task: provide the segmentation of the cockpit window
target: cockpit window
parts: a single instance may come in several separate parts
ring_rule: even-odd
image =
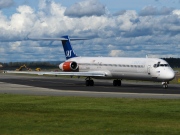
[[[164,64],[160,64],[161,67],[164,67]]]
[[[165,64],[166,67],[170,67],[169,64]]]
[[[155,69],[156,68],[160,66],[160,62],[158,62],[158,63],[153,65]]]
[[[170,67],[169,64],[160,64],[158,61],[158,63],[153,65],[154,68],[161,67]]]
[[[169,65],[167,64],[160,64],[161,67],[169,67]]]

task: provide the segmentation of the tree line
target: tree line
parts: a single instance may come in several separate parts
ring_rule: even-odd
[[[55,63],[45,62],[16,62],[2,63],[0,61],[0,63],[3,67],[3,69],[9,69],[18,68],[24,65],[26,65],[26,67],[31,68],[43,68],[41,69],[46,68],[57,68],[58,66],[59,65]]]
[[[162,58],[167,61],[172,68],[180,68],[180,58]]]

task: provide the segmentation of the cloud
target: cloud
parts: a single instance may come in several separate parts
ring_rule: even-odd
[[[21,5],[15,9],[17,11],[10,16],[6,16],[3,12],[0,12],[0,52],[1,54],[0,61],[32,60],[65,60],[63,49],[60,42],[40,41],[27,41],[25,40],[27,36],[32,37],[52,37],[56,38],[65,35],[69,35],[72,37],[88,37],[92,40],[71,42],[76,53],[80,56],[109,56],[140,57],[144,57],[148,54],[152,54],[153,56],[166,57],[164,56],[180,57],[179,53],[180,39],[180,11],[176,9],[166,14],[162,14],[158,8],[155,13],[150,13],[156,15],[140,15],[134,10],[127,10],[120,12],[115,15],[110,13],[106,14],[105,12],[99,16],[94,13],[89,16],[86,15],[75,17],[64,15],[68,8],[51,0],[41,0],[39,4],[39,8],[35,10],[34,8],[27,5]],[[156,13],[161,14],[159,17]],[[95,3],[99,3],[98,1],[94,1]],[[82,3],[88,1],[83,1]]]
[[[0,39],[2,41],[17,41],[22,40],[26,37],[28,33],[34,25],[35,17],[33,9],[31,7],[24,5],[23,6],[19,6],[17,9],[17,13],[14,13],[9,19],[1,13],[0,14],[0,22],[1,20],[0,28],[1,32]]]
[[[162,7],[159,11],[157,7],[152,6],[148,6],[144,8],[140,11],[139,15],[142,16],[147,16],[162,15],[166,15],[170,14],[173,10],[173,8],[163,7]]]
[[[180,18],[180,10],[174,10],[173,13],[174,15],[178,15]]]
[[[72,17],[76,17],[91,16],[100,16],[105,14],[106,13],[106,9],[104,5],[102,4],[97,0],[84,0],[86,1],[82,1],[78,3],[77,3],[66,9],[64,14],[67,16]]]
[[[114,57],[122,56],[124,53],[122,50],[111,50],[109,54],[109,56]]]
[[[12,0],[1,0],[0,3],[0,9],[9,7],[13,5],[14,3],[14,1]]]
[[[115,16],[124,15],[122,14],[126,13],[126,10],[123,10],[119,11],[113,14]]]

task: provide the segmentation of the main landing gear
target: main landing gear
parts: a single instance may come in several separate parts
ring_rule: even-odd
[[[88,77],[84,80],[86,80],[85,84],[86,82],[86,86],[94,86],[94,81],[89,77]]]
[[[169,88],[168,87],[169,82],[162,82],[163,88],[165,89]]]
[[[113,86],[121,86],[121,80],[114,80],[113,82]]]
[[[89,77],[88,77],[84,80],[86,80],[85,83],[86,86],[94,86],[94,81]],[[119,79],[113,81],[113,86],[121,86],[121,80],[117,80]]]

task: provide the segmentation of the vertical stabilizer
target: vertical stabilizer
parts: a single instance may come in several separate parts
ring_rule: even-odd
[[[62,39],[62,44],[63,46],[66,59],[71,59],[69,58],[77,57],[77,55],[75,54],[73,49],[72,48],[70,41],[69,36],[63,36],[61,37],[65,39],[63,41]]]

